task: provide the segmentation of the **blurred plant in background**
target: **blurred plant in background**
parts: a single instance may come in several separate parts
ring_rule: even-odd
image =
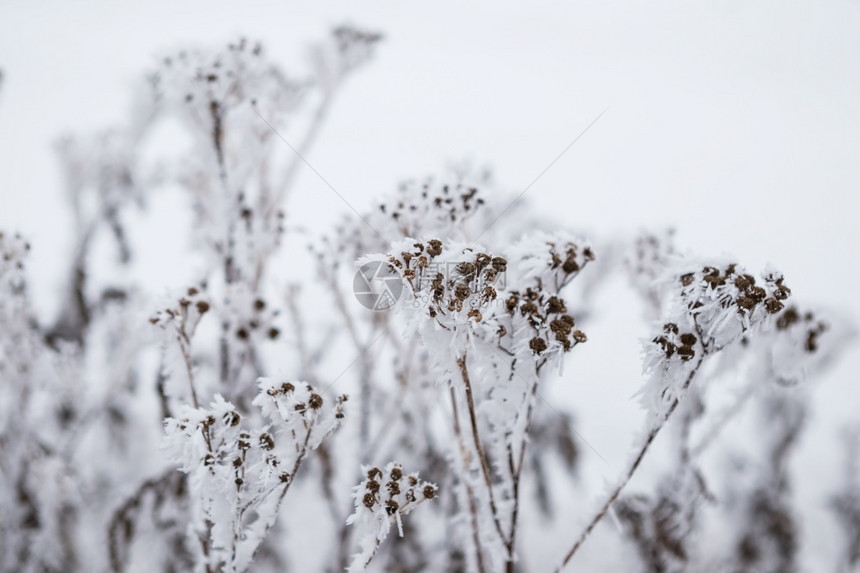
[[[678,250],[671,232],[585,240],[518,205],[517,218],[504,217],[512,203],[490,174],[460,165],[441,177],[407,181],[366,210],[355,211],[327,233],[310,237],[312,273],[275,264],[285,245],[308,240],[307,232],[286,223],[297,174],[345,80],[373,56],[380,35],[344,25],[313,50],[312,73],[292,77],[270,60],[260,44],[243,38],[216,50],[189,49],[165,56],[148,76],[127,123],[88,137],[66,137],[58,147],[75,226],[61,312],[49,325],[37,321],[27,289],[27,241],[16,235],[0,234],[0,562],[4,571],[281,571],[285,570],[522,571],[535,549],[522,541],[527,512],[566,529],[583,524],[558,555],[561,569],[571,563],[603,516],[613,513],[630,570],[798,571],[799,517],[793,508],[789,459],[807,415],[810,381],[841,352],[852,331],[839,317],[795,303],[787,279],[771,268],[756,276],[730,259],[700,259]],[[626,468],[591,509],[571,517],[552,510],[574,487],[582,458],[573,413],[555,410],[540,393],[587,344],[595,289],[625,270],[654,330],[642,346],[646,379],[640,394],[646,420]],[[188,200],[193,244],[205,267],[193,284],[174,284],[174,295],[157,299],[124,277],[144,245],[133,242],[133,222],[158,193],[182,193]],[[844,489],[832,498],[846,537],[845,556],[833,557],[848,569],[858,564],[856,439],[852,439]],[[747,408],[762,422],[750,447],[733,452],[726,475],[707,475],[701,461],[727,442],[722,433]],[[628,485],[660,432],[671,433],[672,460],[654,491],[630,492]],[[370,265],[398,285],[389,310],[375,312],[353,297],[357,269]],[[150,134],[169,121],[180,126],[190,144],[157,163],[149,160]],[[347,353],[357,357],[338,377],[327,377],[325,363]],[[314,547],[289,545],[297,524],[313,533]],[[729,531],[716,549],[705,534],[713,528]],[[385,542],[394,524],[399,538]]]

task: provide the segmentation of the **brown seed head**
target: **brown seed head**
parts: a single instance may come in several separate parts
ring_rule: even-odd
[[[427,253],[432,257],[439,256],[442,252],[442,242],[436,239],[433,239],[428,242]]]
[[[546,341],[539,337],[534,337],[530,340],[529,345],[530,349],[536,354],[540,354],[547,349],[547,345]]]
[[[771,314],[775,314],[784,308],[784,304],[772,296],[764,301],[767,312]]]
[[[366,493],[363,498],[363,505],[369,509],[372,509],[376,502],[376,499],[374,495],[370,493]]]

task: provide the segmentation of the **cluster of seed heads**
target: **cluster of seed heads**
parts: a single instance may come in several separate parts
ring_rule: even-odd
[[[205,286],[198,287],[192,286],[187,289],[185,294],[179,298],[176,306],[157,310],[149,320],[151,324],[164,328],[169,324],[176,322],[183,322],[179,325],[183,330],[188,325],[184,322],[190,320],[192,312],[196,312],[197,320],[210,310],[210,304],[207,297],[203,291]]]
[[[430,179],[422,184],[411,182],[401,184],[396,195],[386,202],[379,205],[380,214],[391,218],[405,236],[420,236],[428,219],[447,222],[455,224],[470,216],[484,204],[484,199],[480,197],[478,187],[465,186],[461,183],[437,185]]]
[[[568,351],[577,344],[586,342],[588,337],[580,330],[574,329],[575,321],[573,317],[567,313],[567,309],[564,299],[556,295],[547,296],[542,292],[529,288],[522,292],[512,291],[505,302],[507,310],[511,316],[520,316],[525,318],[530,326],[534,329],[535,335],[530,339],[529,346],[533,353],[539,355],[549,347],[549,337],[551,336],[562,345],[564,351]],[[500,337],[506,336],[507,332],[504,326],[500,326],[499,333]]]
[[[818,337],[829,329],[829,324],[823,320],[819,319],[811,312],[807,312],[803,314],[794,306],[789,306],[777,317],[776,326],[779,331],[784,331],[795,328],[805,328],[804,345],[805,350],[810,353],[817,351],[819,344]]]
[[[211,414],[196,424],[187,419],[183,419],[178,425],[179,430],[187,431],[190,425],[196,425],[204,438],[210,450],[202,459],[202,464],[214,475],[216,465],[229,465],[233,468],[234,482],[239,492],[245,482],[245,473],[248,466],[248,457],[254,449],[258,450],[265,464],[276,470],[281,464],[281,460],[273,451],[276,445],[274,437],[269,432],[262,432],[255,438],[246,430],[240,430],[233,442],[223,443],[215,449],[216,441],[215,437],[219,434],[219,420],[215,415]],[[224,428],[234,428],[239,426],[241,422],[241,414],[231,409],[224,412],[220,417],[220,424]],[[277,475],[282,482],[289,481],[290,475],[285,472],[281,472]]]
[[[276,444],[273,436],[267,432],[261,432],[255,441],[249,432],[241,431],[238,436],[234,450],[239,453],[233,457],[232,464],[235,476],[234,482],[239,492],[245,482],[245,474],[249,453],[253,448],[257,448],[264,463],[275,471],[281,464],[281,459],[273,453]],[[283,471],[278,473],[278,480],[283,483],[288,483],[292,476],[287,472]]]
[[[240,38],[238,42],[227,44],[228,52],[218,54],[211,60],[204,63],[196,59],[197,55],[183,50],[172,56],[163,57],[162,62],[164,70],[179,69],[193,67],[194,72],[190,79],[199,84],[210,85],[221,83],[238,84],[238,75],[242,72],[240,60],[245,52],[255,58],[260,57],[263,51],[262,45],[257,42],[251,44],[244,38]],[[195,94],[188,92],[183,99],[187,103],[195,102]]]
[[[694,347],[698,340],[694,334],[688,332],[684,333],[680,333],[679,328],[676,323],[665,323],[662,334],[651,341],[659,346],[667,359],[677,354],[683,362],[692,359],[695,355],[695,349]]]
[[[235,328],[235,335],[238,340],[243,341],[249,340],[252,334],[257,331],[264,331],[267,338],[274,340],[278,338],[281,331],[270,323],[278,316],[278,311],[267,311],[268,307],[266,301],[260,297],[256,297],[252,304],[252,309],[251,318],[245,320]]]
[[[323,405],[324,401],[322,397],[311,389],[311,393],[306,403],[302,402],[295,404],[294,409],[299,412],[303,413],[309,409],[316,411],[320,409]],[[266,391],[268,395],[274,397],[281,395],[287,396],[291,394],[295,391],[295,386],[290,382],[285,382],[278,388],[272,388]],[[347,400],[345,394],[340,401],[338,402]]]
[[[584,264],[578,262],[579,254],[577,245],[570,243],[566,243],[560,251],[554,243],[549,243],[551,259],[551,268],[556,269],[560,268],[564,273],[569,275],[579,272]],[[587,263],[595,260],[595,256],[590,247],[584,247],[581,253],[582,260]]]
[[[277,381],[270,379],[261,379],[260,383],[266,394],[278,407],[280,413],[286,405],[286,410],[296,412],[303,417],[321,412],[325,403],[325,399],[311,385],[304,382]],[[336,398],[334,405],[335,419],[340,420],[344,418],[344,405],[349,399],[345,393]]]
[[[404,475],[402,469],[399,465],[393,465],[386,476],[382,470],[377,467],[370,468],[367,472],[365,483],[365,492],[362,499],[363,506],[372,511],[380,504],[390,516],[406,508],[407,505],[435,498],[437,493],[437,486],[419,480],[416,474]]]
[[[765,279],[765,286],[756,285],[756,279],[752,275],[737,273],[735,264],[730,264],[723,269],[707,266],[702,269],[702,285],[713,290],[725,287],[730,284],[734,285],[739,293],[733,298],[729,297],[721,300],[721,304],[725,307],[735,305],[739,314],[751,314],[761,303],[769,314],[775,314],[781,311],[784,307],[783,301],[790,296],[791,291],[784,283],[783,276],[773,276]],[[695,278],[694,273],[688,273],[680,276],[681,287],[687,288],[694,284]],[[689,308],[694,310],[702,306],[702,301],[696,300],[691,302]]]
[[[484,318],[478,307],[486,305],[497,298],[498,294],[496,289],[493,285],[507,268],[507,260],[501,257],[494,257],[485,253],[476,253],[467,260],[456,263],[453,269],[445,268],[435,261],[445,248],[439,239],[431,239],[425,244],[421,242],[413,243],[413,251],[402,251],[399,257],[390,256],[388,261],[392,271],[400,274],[410,285],[415,292],[428,291],[430,300],[429,314],[432,318],[439,314],[458,313],[469,307],[467,317],[479,323]]]

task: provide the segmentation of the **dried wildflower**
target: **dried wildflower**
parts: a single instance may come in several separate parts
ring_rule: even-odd
[[[566,307],[563,300],[557,296],[551,296],[547,302],[547,313],[559,314],[568,312]]]
[[[772,297],[765,300],[765,307],[768,313],[773,314],[777,313],[785,307],[776,297]]]
[[[507,283],[509,288],[522,291],[536,285],[540,288],[548,290],[552,294],[556,294],[576,276],[594,257],[588,243],[566,233],[551,234],[539,232],[526,235],[511,247],[511,254],[507,259],[505,266],[509,279]]]
[[[402,517],[409,513],[419,504],[436,496],[436,485],[419,480],[417,473],[406,476],[410,487],[405,490],[399,486],[404,475],[400,465],[393,462],[386,465],[384,469],[363,467],[363,473],[368,477],[355,488],[354,499],[355,512],[347,518],[347,524],[356,527],[361,551],[353,556],[349,571],[362,570],[372,559],[381,543],[389,534],[392,523],[396,523],[400,536],[404,536]],[[389,479],[386,485],[388,498],[383,500],[376,497],[380,488],[377,479],[383,478],[386,474]],[[414,494],[416,488],[425,494],[420,499]]]
[[[427,254],[431,257],[436,257],[442,253],[442,242],[437,239],[433,239],[429,241],[427,251],[426,249]]]
[[[224,414],[224,420],[227,425],[235,427],[240,423],[241,417],[235,410],[230,410]]]
[[[274,440],[271,435],[267,433],[261,434],[259,439],[260,443],[260,447],[261,447],[265,450],[269,451],[275,448],[275,444]]]
[[[679,336],[679,339],[682,345],[690,346],[694,345],[697,341],[696,336],[691,333],[684,333]]]
[[[689,384],[690,371],[696,369],[704,357],[740,340],[743,336],[781,310],[782,305],[773,294],[778,289],[787,296],[788,291],[780,274],[772,271],[764,273],[760,284],[736,264],[686,265],[682,263],[682,270],[674,272],[675,295],[666,310],[667,320],[661,334],[653,338],[646,348],[646,370],[653,376],[643,391],[643,400],[653,417],[653,424],[662,423],[663,416],[672,411]],[[696,270],[686,271],[685,266]]]
[[[529,341],[529,346],[535,354],[540,354],[547,349],[547,343],[542,338],[538,337],[534,337]]]
[[[363,503],[365,507],[369,509],[373,509],[373,508],[376,503],[376,499],[373,493],[368,493],[363,496]]]

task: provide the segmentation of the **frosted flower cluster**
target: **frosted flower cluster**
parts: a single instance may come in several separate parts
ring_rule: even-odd
[[[586,335],[576,327],[574,317],[568,313],[567,305],[560,293],[595,257],[589,243],[580,240],[567,233],[559,232],[552,234],[539,232],[527,235],[511,246],[509,271],[507,275],[508,289],[505,293],[504,307],[507,312],[499,315],[499,344],[510,345],[509,352],[519,356],[528,348],[530,355],[557,356],[588,340]]]
[[[526,237],[512,246],[510,259],[489,254],[481,246],[454,242],[445,244],[436,238],[423,242],[408,238],[393,244],[387,255],[373,255],[359,259],[359,264],[375,261],[387,263],[391,271],[400,275],[410,297],[403,304],[413,310],[415,316],[432,319],[428,321],[418,318],[419,325],[433,325],[433,332],[448,331],[458,348],[466,348],[472,334],[478,334],[485,340],[506,341],[508,351],[516,355],[527,349],[531,355],[548,355],[570,350],[573,346],[586,340],[585,334],[576,329],[573,317],[568,314],[565,300],[558,293],[595,257],[589,245],[565,234],[537,233]]]
[[[317,449],[324,439],[339,427],[344,417],[344,405],[347,400],[347,395],[339,395],[331,404],[309,384],[304,382],[292,382],[273,377],[267,377],[258,380],[260,392],[252,403],[260,408],[264,416],[273,421],[277,434],[282,434],[293,440],[306,435],[306,444],[311,449]]]
[[[309,384],[265,378],[259,381],[260,393],[254,401],[273,427],[248,428],[235,406],[217,394],[207,408],[183,407],[178,417],[165,419],[165,448],[169,458],[188,474],[192,498],[192,535],[206,542],[197,562],[219,570],[232,571],[247,571],[258,547],[276,519],[280,504],[308,451],[315,449],[339,426],[343,416],[344,395],[330,406]],[[191,543],[191,547],[200,547],[200,543]]]
[[[712,344],[719,348],[737,340],[742,334],[769,316],[778,313],[784,306],[783,301],[789,297],[791,290],[785,285],[783,275],[776,271],[765,271],[758,280],[735,264],[721,265],[705,266],[701,269],[681,273],[678,279],[681,286],[678,303],[686,308],[687,315],[697,326],[708,340],[707,344]]]
[[[385,251],[388,247],[387,240],[398,240],[411,237],[426,241],[436,237],[446,240],[466,241],[470,231],[476,234],[490,225],[492,213],[485,188],[490,184],[488,175],[475,173],[467,169],[461,169],[439,178],[429,177],[421,180],[413,179],[402,182],[395,190],[379,197],[370,211],[363,213],[361,219],[350,217],[335,228],[331,236],[323,236],[320,244],[310,246],[324,266],[336,268],[343,259],[354,260],[369,253]]]
[[[506,259],[489,255],[480,246],[457,243],[443,244],[438,238],[423,242],[408,238],[392,244],[389,254],[372,255],[360,259],[357,263],[381,262],[389,265],[389,269],[402,278],[407,296],[402,305],[410,307],[413,327],[422,329],[423,335],[428,336],[432,333],[449,332],[451,347],[462,348],[471,343],[471,336],[477,329],[492,333],[495,329],[490,319],[492,312],[491,306],[498,297],[498,282],[506,269]]]
[[[567,232],[560,231],[555,233],[535,232],[527,234],[511,246],[509,257],[511,265],[509,288],[514,289],[532,288],[556,294],[574,278],[589,263],[595,260],[595,255],[589,242],[578,238]]]
[[[210,310],[210,299],[202,288],[194,287],[189,287],[177,301],[156,310],[150,318],[150,323],[160,328],[166,329],[171,326],[179,332],[184,332],[188,335],[192,334],[203,315]]]
[[[575,319],[568,313],[564,299],[557,295],[548,295],[544,292],[528,288],[524,292],[514,291],[506,297],[505,304],[508,313],[507,320],[500,320],[499,331],[500,345],[509,339],[512,343],[511,354],[521,355],[525,349],[525,344],[532,355],[552,356],[571,350],[575,345],[586,341],[588,337],[580,330],[575,328]]]
[[[804,380],[808,374],[827,366],[853,334],[844,324],[825,312],[808,310],[801,310],[797,305],[789,305],[777,315],[774,327],[761,342],[769,348],[764,355],[768,361],[768,366],[777,380],[784,384],[794,384]]]
[[[668,286],[674,293],[665,312],[659,333],[645,344],[644,368],[650,377],[641,394],[643,404],[652,415],[655,424],[661,423],[682,397],[705,356],[714,353],[739,340],[781,311],[791,291],[785,284],[783,276],[775,271],[766,271],[757,279],[734,263],[699,264],[683,263],[668,275]]]
[[[467,228],[467,222],[475,217],[482,222],[486,213],[486,202],[479,183],[475,183],[469,178],[452,178],[440,181],[430,178],[423,181],[410,180],[401,184],[396,191],[379,202],[378,211],[371,216],[374,223],[378,222],[382,229],[396,231],[400,236],[425,238],[432,235],[461,240],[465,240],[464,232]]]
[[[382,469],[377,467],[363,466],[362,471],[366,478],[353,490],[355,512],[347,518],[347,524],[356,527],[361,551],[353,557],[349,571],[363,571],[373,557],[379,546],[389,535],[392,524],[396,523],[400,537],[404,535],[402,517],[409,513],[422,502],[434,499],[439,491],[436,485],[419,479],[417,473],[404,474],[401,465],[395,462],[391,462]]]
[[[158,69],[150,78],[157,102],[169,109],[181,112],[181,116],[189,119],[208,134],[223,129],[224,115],[239,110],[243,114],[247,114],[252,103],[260,112],[273,119],[297,106],[303,93],[301,82],[290,80],[279,68],[269,61],[261,44],[241,37],[236,41],[228,43],[225,49],[215,50],[198,49],[181,51],[164,57]]]

